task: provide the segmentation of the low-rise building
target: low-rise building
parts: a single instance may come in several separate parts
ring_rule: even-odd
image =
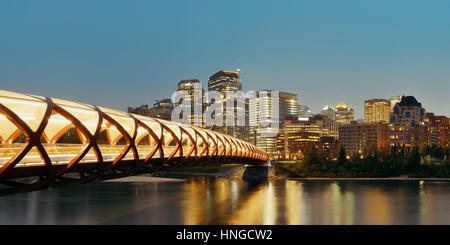
[[[351,156],[355,154],[361,155],[367,152],[374,150],[387,150],[389,146],[389,134],[388,125],[383,123],[358,123],[354,121],[349,124],[339,126],[339,148],[342,144],[347,154],[347,156]]]

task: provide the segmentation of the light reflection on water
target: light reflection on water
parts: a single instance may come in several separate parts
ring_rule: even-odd
[[[408,181],[322,181],[272,180],[266,183],[251,185],[239,180],[218,179],[203,177],[195,177],[182,182],[94,183],[0,197],[0,224],[269,224],[341,224],[345,225],[360,224],[450,224],[450,182]]]

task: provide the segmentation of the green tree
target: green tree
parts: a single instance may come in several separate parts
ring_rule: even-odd
[[[414,147],[407,157],[407,166],[406,170],[409,172],[414,172],[419,170],[421,157],[419,151],[418,147]]]
[[[345,163],[347,159],[346,158],[346,153],[345,149],[342,144],[341,147],[340,146],[337,162],[337,166],[340,167],[344,166]]]

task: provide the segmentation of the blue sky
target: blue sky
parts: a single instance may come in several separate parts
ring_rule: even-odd
[[[17,1],[1,0],[0,8],[0,89],[73,100],[123,110],[128,106],[137,106],[141,104],[153,104],[154,100],[169,97],[175,91],[177,82],[184,79],[197,78],[206,86],[208,77],[220,69],[240,69],[244,90],[274,89],[297,93],[301,104],[308,104],[314,113],[327,104],[346,103],[355,109],[357,118],[363,118],[363,100],[373,98],[388,98],[396,94],[414,95],[428,111],[450,116],[449,97],[450,85],[450,1],[384,1],[326,1],[322,0],[308,1],[194,1],[97,1],[93,0],[65,1]]]

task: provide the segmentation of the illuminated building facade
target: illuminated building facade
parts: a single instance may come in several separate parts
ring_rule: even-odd
[[[238,72],[223,70],[217,72],[209,78],[208,83],[208,91],[216,91],[221,92],[224,97],[225,97],[227,91],[240,91],[243,89],[242,88],[239,71]]]
[[[299,105],[298,108],[298,117],[302,120],[308,120],[309,118],[314,116],[315,115],[311,113],[311,111],[307,105]]]
[[[299,131],[289,133],[285,132],[281,133],[277,136],[277,149],[278,153],[275,159],[281,159],[294,160],[301,159],[304,155],[305,151],[313,150],[321,154],[330,159],[336,159],[338,152],[338,144],[337,140],[333,137],[324,136],[320,136],[320,133],[315,132],[311,131]]]
[[[145,105],[142,105],[138,107],[134,108],[130,107],[128,107],[128,113],[138,114],[139,115],[146,116],[150,116],[150,112],[147,104],[143,104]]]
[[[251,126],[250,129],[250,142],[256,144],[267,152],[272,159],[277,155],[277,140],[276,136],[283,129],[285,122],[284,118],[292,116],[298,117],[298,99],[296,94],[278,91],[278,115],[272,115],[272,100],[273,96],[272,95],[274,91],[270,90],[262,90],[257,92],[257,98],[249,101],[249,108],[256,108],[256,112],[251,114],[249,120]],[[278,128],[261,126],[262,125],[267,125],[276,121],[278,124]],[[275,135],[272,137],[264,137],[263,134],[270,134]],[[265,117],[265,121],[261,119]],[[260,96],[264,94],[267,96]]]
[[[331,159],[337,159],[338,155],[338,141],[336,138],[327,136],[322,136],[317,144],[318,153],[319,152],[321,152],[327,156]]]
[[[366,100],[364,104],[364,121],[367,122],[372,123],[381,122],[388,123],[390,119],[391,107],[391,102],[390,100],[382,99],[372,99],[370,100]]]
[[[317,114],[307,120],[301,120],[297,117],[291,116],[286,116],[284,122],[283,127],[277,138],[277,148],[278,158],[288,159],[292,159],[293,157],[298,155],[300,150],[315,148],[324,152],[328,155],[334,158],[335,148],[337,147],[338,125],[336,121],[330,119],[326,116],[319,114]]]
[[[352,121],[354,120],[354,110],[353,108],[349,108],[346,104],[342,103],[340,103],[336,106],[335,110],[336,114],[336,121],[339,123],[344,124],[348,124]]]
[[[327,105],[322,109],[321,114],[328,117],[328,118],[332,120],[336,120],[336,113],[335,108],[329,105]]]
[[[426,113],[424,119],[426,127],[426,143],[431,146],[431,145],[435,145],[443,147],[450,147],[450,125],[449,118],[445,116],[437,116],[432,113]]]
[[[171,99],[164,99],[162,100],[156,101],[152,108],[149,109],[149,114],[148,116],[161,119],[170,121],[171,119],[171,115],[174,107],[171,101]]]
[[[397,96],[392,96],[390,99],[391,105],[391,109],[393,109],[396,104],[400,102],[403,96],[404,95],[395,95]]]
[[[226,119],[227,112],[226,109],[226,96],[227,92],[235,92],[242,91],[242,86],[240,78],[240,70],[235,71],[222,70],[217,72],[210,77],[208,81],[208,91],[216,91],[221,93],[223,97],[223,114],[218,113],[214,116],[223,117],[223,126],[214,126],[212,130],[219,132],[242,139],[248,141],[248,100],[243,107],[235,102],[234,107],[234,126],[227,126]],[[246,119],[245,126],[237,126],[237,115],[242,113],[244,114]]]
[[[284,132],[288,133],[305,132],[312,132],[319,133],[320,137],[326,136],[328,137],[332,137],[336,139],[338,138],[338,131],[339,125],[336,121],[332,120],[325,116],[320,114],[317,114],[307,120],[301,120],[297,117],[289,116],[285,117],[283,128],[282,128]]]
[[[200,127],[204,127],[203,113],[204,109],[203,103],[204,97],[204,91],[201,84],[199,80],[195,79],[188,80],[183,80],[178,83],[178,87],[177,91],[186,91],[189,95],[186,102],[181,105],[185,105],[187,108],[181,108],[184,110],[190,109],[190,114],[189,119],[190,125]]]
[[[342,144],[347,154],[347,156],[351,156],[357,154],[361,155],[368,151],[377,150],[387,150],[389,146],[389,132],[388,125],[383,123],[358,123],[354,121],[349,124],[341,125],[339,128],[339,149]]]
[[[425,125],[424,121],[425,117],[425,110],[419,102],[412,96],[403,96],[400,102],[395,105],[391,114],[389,126],[390,128],[390,145],[398,147],[405,147],[406,153],[413,147],[419,147],[425,143]]]

